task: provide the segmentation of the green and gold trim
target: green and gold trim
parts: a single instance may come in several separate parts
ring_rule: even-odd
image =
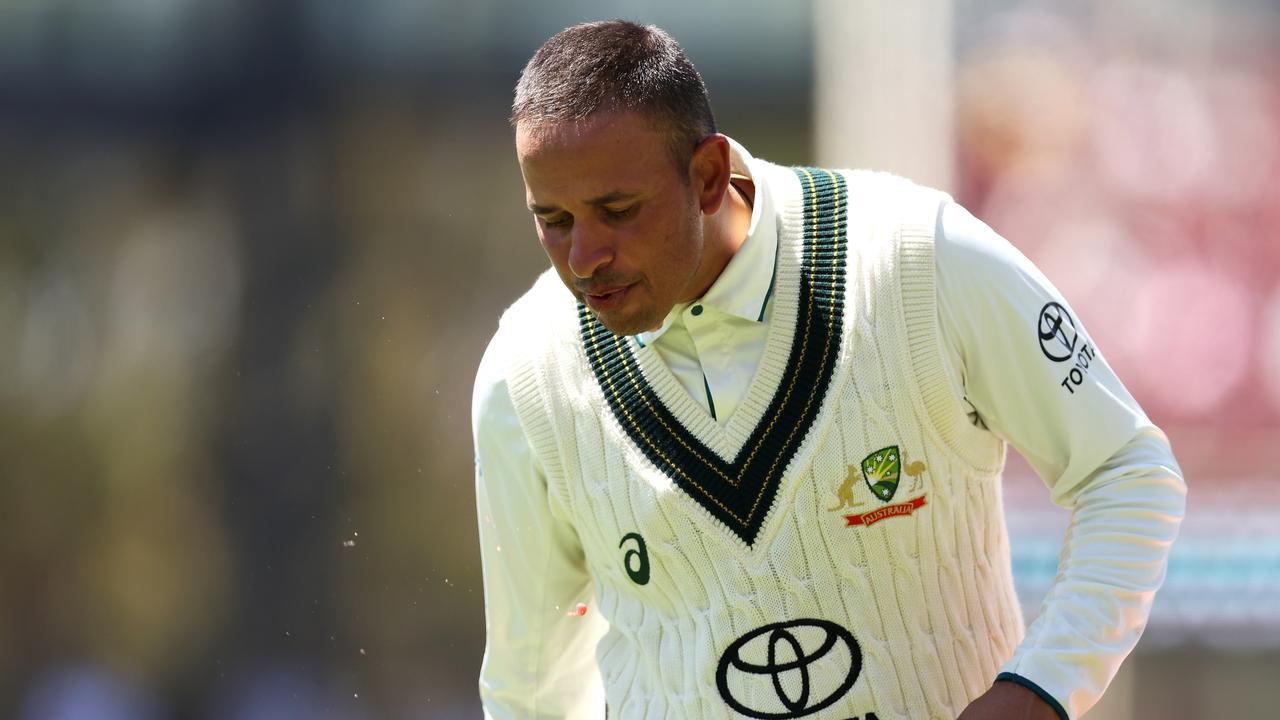
[[[615,335],[605,328],[583,304],[579,306],[581,336],[585,353],[613,415],[640,451],[682,490],[749,545],[753,543],[767,515],[785,471],[817,417],[831,381],[842,336],[845,268],[847,252],[847,189],[843,176],[823,169],[795,168],[803,191],[804,245],[799,284],[799,308],[786,369],[767,409],[732,462],[725,462],[676,419],[643,375],[626,337]]]

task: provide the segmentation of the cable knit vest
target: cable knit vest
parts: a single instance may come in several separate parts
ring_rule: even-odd
[[[510,360],[508,383],[520,420],[547,479],[552,512],[576,526],[594,582],[594,606],[611,624],[597,651],[611,718],[953,718],[987,688],[1022,636],[1023,624],[1013,587],[999,481],[1004,445],[968,422],[940,364],[932,236],[943,194],[886,174],[772,167],[758,176],[777,197],[779,240],[774,306],[763,360],[734,416],[720,425],[691,398],[652,349],[610,333],[548,272],[503,317],[504,332],[518,333],[526,350]]]

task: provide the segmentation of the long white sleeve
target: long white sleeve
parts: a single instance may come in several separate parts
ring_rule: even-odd
[[[473,428],[476,453],[476,490],[485,597],[487,639],[479,689],[487,718],[599,718],[604,715],[604,693],[593,651],[608,625],[593,607],[590,579],[576,532],[556,514],[546,491],[546,484],[519,423],[502,372],[504,352],[500,333],[489,346],[478,370],[473,399]],[[574,613],[579,602],[588,605],[585,616]]]
[[[940,326],[953,380],[982,423],[1023,453],[1048,487],[1053,501],[1073,510],[1055,582],[1025,638],[999,676],[1031,687],[1073,719],[1097,701],[1144,629],[1154,596],[1164,578],[1168,554],[1185,510],[1186,488],[1164,434],[1152,424],[1109,367],[1079,319],[1049,281],[1017,250],[958,205],[948,205],[940,215],[937,251]]]

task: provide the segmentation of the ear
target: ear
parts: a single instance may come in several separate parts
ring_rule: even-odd
[[[731,172],[730,149],[726,136],[716,133],[704,139],[694,150],[689,167],[690,183],[698,197],[700,208],[704,215],[711,215],[718,211],[728,192]]]

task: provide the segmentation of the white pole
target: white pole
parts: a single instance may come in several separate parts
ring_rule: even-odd
[[[888,170],[943,190],[954,191],[953,74],[952,3],[948,0],[816,0],[814,7],[815,47],[816,160],[820,165]]]

